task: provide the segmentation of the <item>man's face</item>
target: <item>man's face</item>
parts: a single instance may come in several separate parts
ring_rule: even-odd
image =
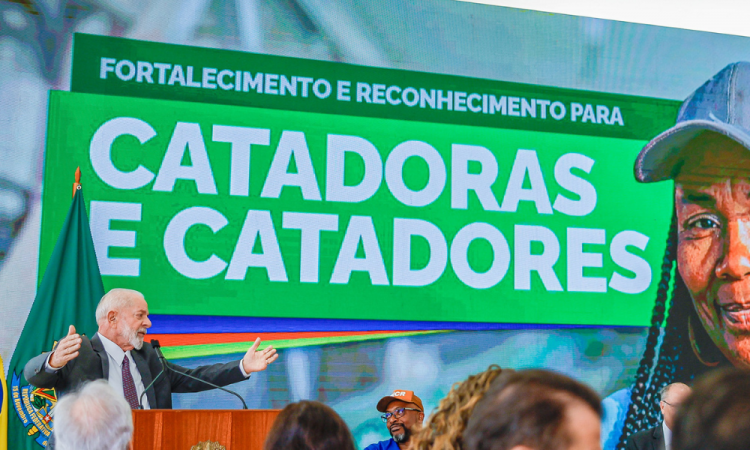
[[[674,430],[675,417],[678,409],[691,393],[691,389],[687,386],[682,384],[675,384],[665,393],[665,397],[660,402],[660,407],[665,423],[670,430]]]
[[[675,203],[679,233],[677,258],[679,271],[691,295],[695,308],[703,326],[713,341],[726,357],[736,366],[750,367],[750,265],[750,152],[732,141],[714,138],[700,142],[705,151],[687,160],[675,182]]]
[[[568,435],[569,443],[568,450],[601,450],[601,419],[590,406],[583,402],[576,400],[569,405],[566,410],[566,431]]]
[[[146,301],[142,296],[138,295],[133,298],[130,305],[118,311],[117,318],[117,344],[125,351],[133,349],[140,349],[143,344],[143,340],[151,323],[148,317],[148,307]]]
[[[407,442],[411,436],[411,430],[415,424],[421,424],[424,417],[423,413],[419,411],[406,410],[402,416],[397,418],[395,412],[401,408],[412,408],[416,409],[416,405],[412,403],[408,403],[401,401],[395,400],[388,404],[386,411],[393,414],[388,420],[386,425],[390,433],[396,442],[401,443]]]

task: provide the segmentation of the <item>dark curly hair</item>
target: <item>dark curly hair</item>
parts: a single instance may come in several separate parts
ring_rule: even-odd
[[[416,434],[412,449],[417,450],[463,450],[463,433],[474,408],[489,388],[493,380],[504,371],[498,366],[493,364],[485,371],[468,377],[464,382],[455,383],[445,398],[441,400],[437,409],[431,414],[426,423]]]

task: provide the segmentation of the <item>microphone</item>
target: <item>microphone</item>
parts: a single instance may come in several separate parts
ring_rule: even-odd
[[[180,371],[171,366],[166,363],[164,355],[161,351],[159,342],[156,340],[151,340],[151,343],[159,358],[162,363],[163,368],[162,372],[166,369],[187,377],[191,379],[199,381],[215,388],[231,394],[239,398],[243,405],[243,409],[248,410],[247,406],[244,400],[240,395],[233,391],[222,387],[215,384],[191,375],[187,373]]]
[[[146,393],[154,384],[158,380],[160,376],[164,374],[166,369],[164,357],[160,349],[160,345],[158,340],[151,340],[152,345],[156,351],[162,368],[161,370],[148,386],[144,389],[143,393],[139,396],[139,409],[143,410],[144,409],[142,401],[143,397]]]
[[[158,357],[163,369],[164,370],[166,366],[165,361],[166,363],[166,360],[161,350],[159,341],[157,340],[152,339],[150,342]]]

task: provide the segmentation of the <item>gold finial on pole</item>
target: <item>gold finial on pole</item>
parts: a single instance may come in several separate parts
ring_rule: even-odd
[[[81,174],[80,167],[77,167],[77,168],[75,172],[75,181],[73,184],[73,198],[75,197],[76,191],[81,189],[80,178],[81,178]]]

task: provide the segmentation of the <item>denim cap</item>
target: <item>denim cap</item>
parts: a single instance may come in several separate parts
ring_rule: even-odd
[[[683,161],[688,155],[684,155],[684,148],[693,139],[702,133],[708,131],[720,134],[732,139],[750,150],[750,62],[737,62],[727,66],[700,87],[682,103],[675,126],[663,132],[650,141],[641,151],[636,160],[634,170],[636,179],[640,182],[647,183],[672,179],[676,176]]]

